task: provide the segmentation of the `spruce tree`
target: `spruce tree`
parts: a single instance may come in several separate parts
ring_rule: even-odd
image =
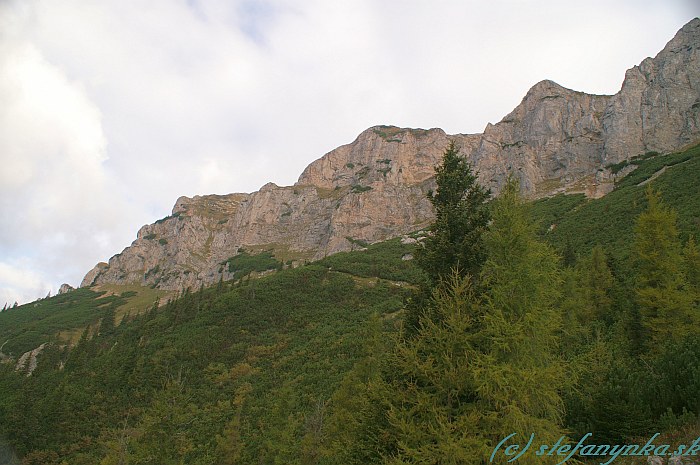
[[[485,258],[482,245],[482,236],[490,220],[489,210],[486,203],[491,193],[478,184],[477,178],[466,159],[459,155],[459,149],[453,141],[449,144],[444,153],[441,164],[435,168],[436,190],[428,192],[428,198],[435,209],[435,219],[429,228],[429,234],[415,251],[415,259],[418,266],[425,271],[428,279],[413,295],[407,302],[404,329],[405,336],[410,338],[417,332],[420,315],[429,305],[432,289],[450,276],[454,269],[461,276],[471,276],[472,282],[476,281]]]
[[[423,247],[416,250],[416,262],[429,276],[434,285],[442,278],[448,277],[454,268],[458,269],[460,275],[477,276],[484,260],[481,237],[489,221],[489,212],[485,203],[491,194],[477,183],[477,178],[466,159],[461,156],[455,143],[451,142],[445,151],[440,165],[435,168],[436,190],[428,192],[428,198],[435,209],[435,222],[429,227],[430,235],[423,241]]]

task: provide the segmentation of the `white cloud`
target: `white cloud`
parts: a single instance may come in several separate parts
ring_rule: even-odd
[[[508,113],[535,82],[547,78],[578,90],[601,93],[617,92],[626,69],[660,50],[680,26],[697,14],[691,1],[637,1],[580,3],[521,0],[483,2],[460,0],[356,0],[348,3],[317,0],[158,0],[150,1],[10,0],[0,4],[0,219],[0,261],[25,278],[14,282],[12,289],[34,289],[38,281],[56,287],[64,280],[76,285],[91,266],[128,246],[140,225],[166,215],[179,195],[252,191],[266,183],[291,184],[308,163],[339,145],[350,142],[362,130],[374,124],[443,128],[449,132],[477,132]]]
[[[6,36],[0,46],[0,195],[0,261],[5,262],[1,285],[7,301],[20,296],[21,300],[45,295],[52,279],[69,279],[75,281],[75,275],[90,267],[96,253],[109,253],[115,244],[112,240],[107,244],[90,241],[91,235],[105,230],[109,234],[129,226],[120,224],[112,209],[123,205],[123,201],[114,195],[117,191],[102,167],[107,158],[105,137],[102,128],[100,111],[87,97],[81,84],[70,81],[60,69],[49,63],[33,43]],[[10,280],[11,273],[16,273],[21,279]]]
[[[14,266],[11,264],[0,262],[0,310],[6,306],[12,306],[14,302],[23,303],[28,301],[35,300],[40,296],[45,297],[51,287],[49,283],[38,274],[29,270],[27,264],[20,266]]]

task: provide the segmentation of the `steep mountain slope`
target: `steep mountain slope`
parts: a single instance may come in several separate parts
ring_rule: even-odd
[[[27,463],[62,464],[127,463],[146,463],[145,455],[152,455],[151,463],[166,463],[171,455],[187,463],[226,463],[223,458],[238,453],[239,463],[297,463],[297,458],[333,441],[333,420],[344,429],[361,428],[336,413],[345,404],[353,408],[367,377],[367,360],[382,360],[382,341],[387,342],[399,322],[408,284],[420,282],[421,275],[414,262],[401,259],[414,248],[413,242],[397,238],[353,252],[339,253],[312,264],[255,279],[226,283],[186,293],[149,312],[135,306],[133,292],[112,288],[116,295],[99,295],[99,289],[81,289],[0,313],[0,334],[7,363],[0,363],[0,446],[6,438]],[[556,196],[535,201],[534,214],[543,220],[543,235],[559,249],[572,237],[574,249],[585,259],[592,244],[604,244],[620,287],[634,278],[631,250],[634,220],[645,207],[644,192],[647,180],[663,193],[665,203],[677,210],[681,236],[697,234],[700,214],[700,145],[682,153],[636,159],[637,169],[620,181],[616,190],[601,199],[587,199],[582,195]],[[697,397],[696,358],[662,367],[664,376],[647,375],[633,389],[623,385],[625,396],[659,382],[663,393],[676,393],[687,401]],[[16,370],[23,353],[44,346],[31,377],[26,369]],[[64,333],[91,327],[79,341],[67,346]],[[667,406],[657,397],[643,397],[645,404],[663,412]],[[120,323],[104,324],[113,315],[118,316],[128,305],[134,310]],[[606,412],[620,403],[618,392],[599,405]],[[624,414],[612,419],[618,425],[635,413],[622,404]],[[622,310],[632,304],[624,292],[617,293]],[[583,383],[599,384],[598,377],[581,377]],[[596,371],[605,369],[605,364],[592,364]],[[674,435],[673,442],[687,442]]]
[[[379,126],[363,131],[353,143],[337,148],[308,166],[294,186],[280,187],[269,183],[253,194],[212,195],[178,199],[171,216],[140,229],[136,242],[106,263],[100,263],[84,277],[82,286],[104,283],[149,285],[164,289],[178,289],[230,279],[235,271],[225,263],[243,249],[251,252],[268,251],[287,265],[300,260],[315,259],[420,229],[431,221],[433,211],[425,196],[432,183],[433,168],[450,140],[455,140],[480,173],[481,182],[497,193],[509,174],[517,176],[527,195],[537,198],[561,192],[581,192],[597,198],[613,189],[615,177],[609,166],[650,151],[671,152],[700,141],[700,18],[686,24],[655,58],[649,58],[627,72],[621,91],[613,96],[601,96],[572,91],[550,81],[543,81],[532,87],[520,104],[498,124],[488,125],[482,135],[448,135],[440,129],[421,130]]]

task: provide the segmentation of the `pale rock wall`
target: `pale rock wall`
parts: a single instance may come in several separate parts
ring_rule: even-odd
[[[481,182],[497,193],[510,172],[520,180],[522,190],[532,196],[549,195],[553,189],[549,186],[563,187],[569,186],[591,174],[601,165],[602,139],[602,116],[610,97],[586,94],[567,89],[551,81],[542,81],[531,88],[521,103],[497,124],[487,126],[476,149],[469,156],[475,163],[481,175]],[[542,183],[546,181],[550,181],[546,186]]]
[[[487,125],[483,134],[449,135],[440,129],[405,129],[380,125],[364,131],[351,143],[337,148],[307,166],[294,186],[280,187],[269,183],[253,194],[208,195],[177,199],[172,216],[141,228],[134,243],[106,263],[100,263],[85,276],[81,286],[105,283],[134,283],[168,289],[194,287],[232,278],[224,263],[243,248],[250,251],[271,250],[279,260],[296,263],[355,248],[361,242],[375,242],[421,229],[431,223],[433,212],[425,194],[432,187],[434,170],[450,140],[455,141],[479,174],[480,182],[497,194],[510,174],[519,179],[524,194],[535,198],[563,192],[583,192],[592,197],[602,196],[613,188],[615,179],[607,165],[650,151],[669,152],[700,141],[700,20],[696,18],[685,26],[654,59],[649,58],[627,72],[621,90],[613,96],[593,95],[577,92],[545,80],[532,87],[519,105],[498,123]]]
[[[696,18],[683,27],[655,58],[647,58],[639,65],[627,71],[621,90],[612,99],[603,117],[604,139],[603,164],[615,163],[651,151],[666,153],[697,141],[700,133],[700,19]]]

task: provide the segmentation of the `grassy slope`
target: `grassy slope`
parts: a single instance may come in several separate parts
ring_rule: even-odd
[[[174,294],[172,291],[165,291],[137,285],[128,285],[102,284],[94,287],[94,291],[105,292],[105,296],[117,295],[125,298],[123,304],[116,308],[115,319],[117,324],[127,315],[139,314],[148,309],[157,301],[163,301]]]
[[[646,185],[638,185],[667,166],[664,172],[649,183],[653,188],[661,191],[664,202],[678,211],[678,224],[683,241],[691,234],[698,238],[700,222],[700,145],[687,151],[638,161],[638,168],[619,182],[614,191],[600,199],[587,200],[581,195],[561,195],[535,202],[533,206],[534,213],[541,221],[545,238],[562,250],[568,242],[579,255],[587,254],[594,245],[602,245],[616,260],[625,260],[629,257],[634,238],[634,222],[646,205],[644,194]],[[548,231],[553,223],[555,228]]]
[[[370,245],[363,251],[337,253],[323,259],[318,263],[334,270],[362,277],[377,277],[388,280],[412,283],[420,282],[422,272],[410,261],[401,260],[402,256],[413,253],[414,246],[410,244],[402,244],[400,238],[395,238],[384,242]]]
[[[76,329],[82,332],[85,327],[97,321],[108,307],[115,307],[126,302],[126,299],[116,296],[104,297],[102,293],[95,292],[89,289],[78,289],[73,292],[41,300],[0,313],[0,339],[4,344],[2,351],[8,355],[17,356],[36,347],[62,332],[69,332]]]
[[[77,289],[71,292],[34,302],[0,313],[0,345],[4,354],[15,357],[55,338],[63,342],[75,343],[85,328],[98,322],[108,308],[113,308],[118,322],[127,313],[138,313],[148,308],[159,298],[166,296],[166,292],[135,286],[104,285],[93,289]]]

